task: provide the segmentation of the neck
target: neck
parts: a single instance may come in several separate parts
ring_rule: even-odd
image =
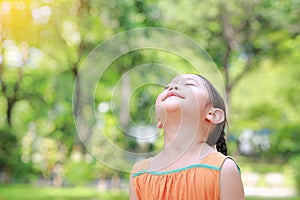
[[[187,119],[183,118],[179,120],[172,118],[172,121],[168,122],[168,119],[164,125],[164,151],[172,156],[170,157],[176,158],[183,155],[200,155],[199,149],[206,141],[205,135],[205,130],[200,129],[200,125],[192,120],[188,118]]]

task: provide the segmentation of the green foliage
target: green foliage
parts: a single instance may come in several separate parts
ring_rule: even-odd
[[[300,141],[300,135],[299,124],[292,124],[288,123],[290,124],[283,124],[278,130],[276,134],[271,138],[272,144],[270,151],[270,153],[272,153],[276,155],[280,155],[287,160],[291,157],[300,153],[300,146],[296,143],[299,143],[296,141]]]
[[[96,165],[94,164],[83,162],[76,162],[70,161],[64,165],[65,174],[65,178],[68,185],[83,186],[90,182],[93,182],[98,178],[99,174],[97,174]]]
[[[63,177],[65,181],[65,184],[69,186],[77,186],[96,185],[98,180],[100,179],[104,180],[113,176],[116,175],[122,178],[128,179],[129,177],[125,174],[127,173],[122,173],[114,170],[98,162],[94,158],[87,154],[85,157],[85,160],[80,161],[76,161],[71,159],[67,162],[63,164],[64,173]]]
[[[298,154],[299,155],[294,155],[289,161],[289,163],[291,166],[293,170],[293,173],[296,184],[296,188],[299,194],[300,192],[300,174],[299,170],[300,166],[300,155]]]
[[[1,129],[0,132],[1,139],[0,142],[0,167],[1,171],[10,171],[10,169],[14,169],[18,164],[20,161],[20,153],[16,147],[20,144],[17,143],[19,143],[17,139],[9,130],[10,129]]]
[[[20,146],[19,142],[16,136],[8,129],[2,128],[4,129],[0,129],[0,138],[1,136],[0,145],[0,172],[2,172],[4,177],[6,177],[4,181],[9,183],[10,179],[12,179],[16,181],[25,182],[31,181],[31,180],[36,178],[37,174],[37,172],[32,169],[32,167],[31,163],[23,163],[21,160],[21,154],[19,146]]]

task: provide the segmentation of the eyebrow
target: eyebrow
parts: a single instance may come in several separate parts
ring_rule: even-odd
[[[192,80],[199,81],[194,78],[186,78],[186,80]]]
[[[198,80],[194,78],[186,78],[186,80],[190,80],[195,81],[200,84],[201,82],[202,84],[203,80]]]

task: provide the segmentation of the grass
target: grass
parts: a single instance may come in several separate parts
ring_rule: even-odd
[[[290,197],[286,198],[288,197],[277,198],[271,197],[273,198],[269,198],[255,197],[247,197],[246,200],[300,200],[300,199],[299,195],[297,198],[297,196],[295,197]]]
[[[129,199],[127,191],[110,191],[104,192],[106,191],[100,192],[96,188],[76,187],[55,188],[53,187],[45,187],[26,185],[0,185],[0,200],[18,200],[22,199],[23,200],[56,200],[97,200],[95,199],[104,200],[125,200]]]
[[[69,187],[59,188],[39,186],[25,185],[0,185],[0,200],[34,200],[89,200],[129,200],[128,191],[100,191],[95,188],[79,187]],[[247,197],[246,200],[273,200],[274,198],[251,197]],[[299,195],[298,197],[284,198],[277,198],[274,200],[300,200]]]

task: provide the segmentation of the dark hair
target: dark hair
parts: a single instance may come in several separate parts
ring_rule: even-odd
[[[225,129],[224,131],[225,127],[225,122],[224,124],[224,128],[223,128],[219,137],[216,143],[216,147],[218,152],[220,152],[226,156],[227,156],[227,146],[226,142]]]
[[[215,87],[205,78],[199,74],[195,74],[205,81],[209,94],[209,97],[213,106],[222,110],[223,110],[225,117],[224,121],[216,125],[215,129],[213,130],[208,139],[207,142],[210,146],[216,145],[217,151],[227,156],[227,148],[225,134],[225,126],[227,121],[226,118],[226,109],[224,101],[222,97]]]

